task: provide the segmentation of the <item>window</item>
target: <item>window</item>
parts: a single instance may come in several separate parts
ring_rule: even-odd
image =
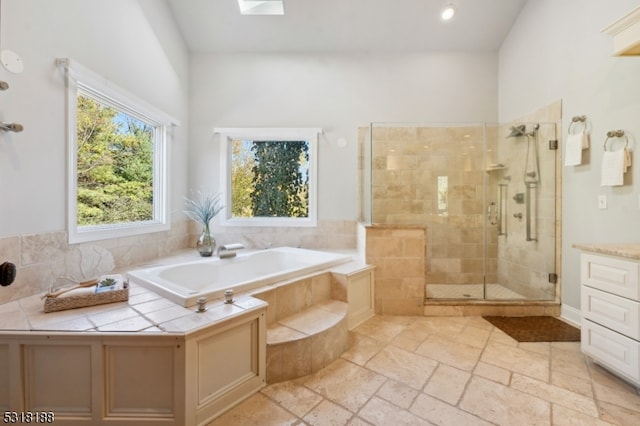
[[[222,225],[264,226],[315,226],[317,221],[317,139],[321,129],[215,129],[220,134],[222,167],[221,178],[226,208],[222,217]]]
[[[159,231],[169,229],[168,208],[166,146],[170,125],[179,123],[78,64],[66,59],[59,59],[58,64],[65,67],[67,79],[68,153],[68,227],[70,243],[76,243]]]

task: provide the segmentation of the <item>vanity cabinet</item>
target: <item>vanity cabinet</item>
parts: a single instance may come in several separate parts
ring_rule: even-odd
[[[639,280],[640,262],[632,259],[596,254],[583,253],[581,257],[581,309],[582,313],[581,344],[582,351],[600,364],[640,387],[640,305]]]

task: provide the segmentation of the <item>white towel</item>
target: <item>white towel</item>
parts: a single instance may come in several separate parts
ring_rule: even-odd
[[[628,156],[625,149],[623,149],[616,151],[605,151],[602,159],[601,180],[601,186],[618,186],[623,185],[623,176],[626,169],[626,165]]]
[[[589,136],[588,132],[583,131],[578,133],[568,135],[566,143],[565,156],[565,166],[571,166],[578,165],[582,164],[582,150],[589,148]]]

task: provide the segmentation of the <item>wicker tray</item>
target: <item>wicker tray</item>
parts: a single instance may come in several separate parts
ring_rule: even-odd
[[[127,282],[124,282],[122,289],[98,293],[85,294],[81,295],[64,297],[49,297],[45,298],[44,307],[44,312],[46,313],[84,307],[117,302],[127,301],[129,297],[129,286]]]

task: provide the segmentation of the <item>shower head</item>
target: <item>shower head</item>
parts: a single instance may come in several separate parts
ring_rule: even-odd
[[[522,125],[513,126],[510,128],[511,132],[507,137],[508,138],[522,136],[526,134],[526,125],[524,124],[520,124]]]

